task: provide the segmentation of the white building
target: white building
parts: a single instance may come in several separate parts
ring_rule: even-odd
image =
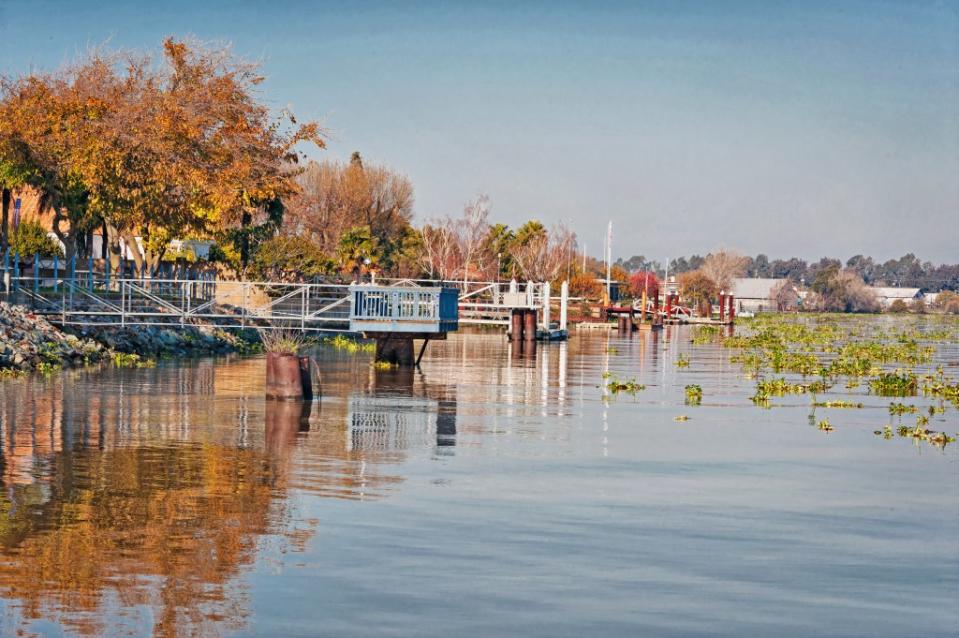
[[[788,279],[770,278],[735,278],[730,291],[734,296],[737,310],[741,312],[774,312],[780,310],[777,301],[774,297],[775,290],[781,285],[789,285],[795,293],[795,298],[784,310],[794,310],[799,297],[798,290]]]
[[[912,300],[922,298],[919,288],[889,287],[870,287],[869,289],[874,293],[878,302],[883,309],[889,308],[894,301],[901,300],[908,305]]]

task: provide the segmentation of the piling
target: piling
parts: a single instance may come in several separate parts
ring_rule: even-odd
[[[728,315],[730,323],[734,322],[735,318],[735,297],[731,294],[727,296],[728,304]]]
[[[523,320],[524,318],[523,337],[523,341],[536,341],[537,335],[537,311],[534,309],[528,309],[524,311]]]
[[[522,309],[515,308],[511,310],[510,317],[511,324],[510,335],[512,341],[518,343],[523,340],[524,324],[524,313]]]
[[[618,314],[618,331],[621,333],[628,333],[628,317],[622,314]]]
[[[304,396],[304,382],[302,376],[300,358],[295,355],[271,352],[267,354],[266,395],[267,399],[294,400],[302,400]]]
[[[665,311],[666,319],[671,319],[672,303],[672,294],[668,292],[665,296]]]
[[[725,322],[726,310],[726,296],[725,291],[720,291],[719,296],[719,320],[722,324]]]

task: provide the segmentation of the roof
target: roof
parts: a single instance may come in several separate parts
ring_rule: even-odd
[[[892,287],[871,287],[870,289],[877,297],[889,299],[913,299],[919,295],[920,289],[918,288]]]
[[[774,287],[788,279],[772,278],[734,278],[731,291],[734,296],[739,299],[770,299],[772,295],[771,291]]]

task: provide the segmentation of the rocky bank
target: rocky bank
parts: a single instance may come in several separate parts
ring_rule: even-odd
[[[117,353],[138,355],[141,360],[165,356],[181,356],[225,353],[247,348],[248,344],[235,335],[211,328],[190,326],[172,329],[152,326],[117,327],[113,326],[91,326],[59,328],[23,307],[0,302],[0,372],[13,373],[90,364],[107,359],[115,359]]]

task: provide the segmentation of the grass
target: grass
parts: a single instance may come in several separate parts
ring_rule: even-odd
[[[289,355],[297,355],[306,344],[306,337],[301,331],[276,329],[276,330],[262,329],[258,330],[261,342],[266,353]]]

